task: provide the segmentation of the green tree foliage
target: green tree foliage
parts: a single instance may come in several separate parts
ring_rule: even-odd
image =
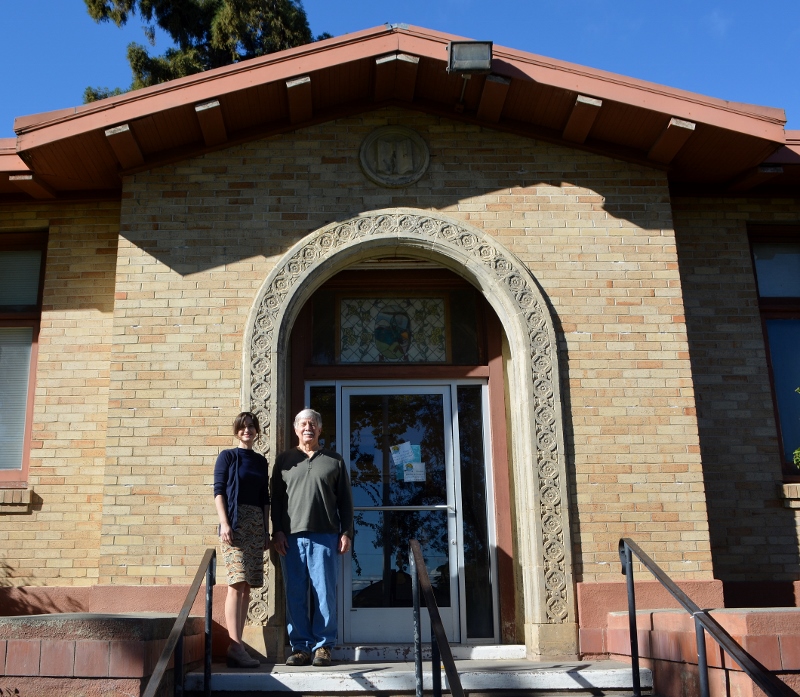
[[[301,0],[84,0],[90,15],[97,22],[112,22],[121,28],[137,13],[145,23],[144,30],[149,43],[154,47],[156,26],[167,33],[175,44],[161,55],[151,55],[145,46],[135,43],[128,45],[127,56],[133,75],[132,89],[142,88],[314,41]],[[120,94],[124,90],[88,87],[83,100],[89,102]],[[322,34],[316,40],[328,38],[330,34]]]
[[[84,91],[84,103],[87,103],[120,95],[127,91],[121,88],[95,87],[87,87]]]

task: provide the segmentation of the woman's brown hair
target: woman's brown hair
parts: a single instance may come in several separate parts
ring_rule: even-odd
[[[240,412],[235,419],[233,423],[233,434],[235,435],[246,426],[248,421],[255,429],[259,436],[261,433],[260,425],[257,417],[252,412]]]

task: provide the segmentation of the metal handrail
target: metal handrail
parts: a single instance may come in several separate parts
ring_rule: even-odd
[[[174,652],[175,656],[173,674],[173,694],[179,697],[184,695],[183,630],[205,574],[206,588],[204,644],[204,678],[203,689],[205,697],[210,697],[211,672],[213,587],[215,583],[216,563],[216,550],[210,547],[205,553],[196,573],[194,579],[145,690],[142,697],[155,697],[165,674],[170,658]]]
[[[412,583],[414,630],[414,644],[416,691],[416,697],[422,697],[423,691],[420,609],[420,589],[424,597],[431,622],[432,679],[433,693],[435,697],[442,697],[440,656],[443,662],[452,697],[464,697],[464,693],[441,618],[427,571],[419,542],[411,539],[409,555]]]
[[[619,554],[622,566],[622,573],[626,576],[628,597],[628,610],[632,665],[633,685],[635,697],[641,697],[638,641],[633,573],[633,562],[632,555],[635,554],[643,565],[694,619],[698,658],[698,665],[701,693],[702,697],[709,697],[708,669],[705,642],[706,631],[726,653],[733,659],[761,690],[771,697],[798,697],[797,693],[767,669],[739,645],[722,626],[705,611],[700,609],[637,544],[628,538],[622,538],[619,542]]]

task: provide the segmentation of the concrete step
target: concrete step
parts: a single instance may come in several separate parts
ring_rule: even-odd
[[[266,663],[253,670],[228,668],[223,664],[213,664],[211,690],[219,697],[226,695],[286,694],[305,695],[357,695],[361,697],[380,694],[387,695],[413,694],[415,689],[414,664],[413,660],[385,662],[336,662],[328,668],[288,667],[282,664]],[[630,664],[608,661],[579,661],[537,662],[524,660],[472,659],[455,661],[464,690],[469,694],[550,695],[557,693],[575,695],[630,694],[633,688]],[[202,689],[203,671],[194,671],[186,675],[185,687],[188,694],[199,694]],[[423,683],[427,694],[432,688],[431,665],[428,661],[424,666]],[[642,670],[641,681],[642,689],[652,689],[652,676],[648,670]],[[447,690],[447,679],[442,669],[442,687]]]
[[[334,661],[347,663],[368,661],[369,662],[396,662],[413,661],[414,644],[361,645],[349,644],[335,646],[332,650],[332,657]],[[501,659],[526,660],[526,649],[524,644],[510,645],[476,645],[454,644],[450,647],[454,660],[492,660]],[[430,660],[431,648],[430,643],[422,643],[423,660]],[[288,656],[291,652],[291,648],[286,645],[284,653]]]

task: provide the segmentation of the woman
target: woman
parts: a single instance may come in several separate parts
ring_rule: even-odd
[[[229,667],[253,668],[261,663],[249,655],[242,645],[242,634],[248,609],[251,587],[261,587],[263,583],[263,555],[268,539],[266,528],[269,518],[268,461],[253,449],[260,435],[258,418],[250,412],[242,412],[235,418],[232,431],[239,442],[238,447],[222,451],[216,461],[214,472],[214,490],[215,504],[219,519],[219,533],[222,557],[225,564],[228,588],[225,606],[225,617],[231,643],[227,652],[227,663]]]

